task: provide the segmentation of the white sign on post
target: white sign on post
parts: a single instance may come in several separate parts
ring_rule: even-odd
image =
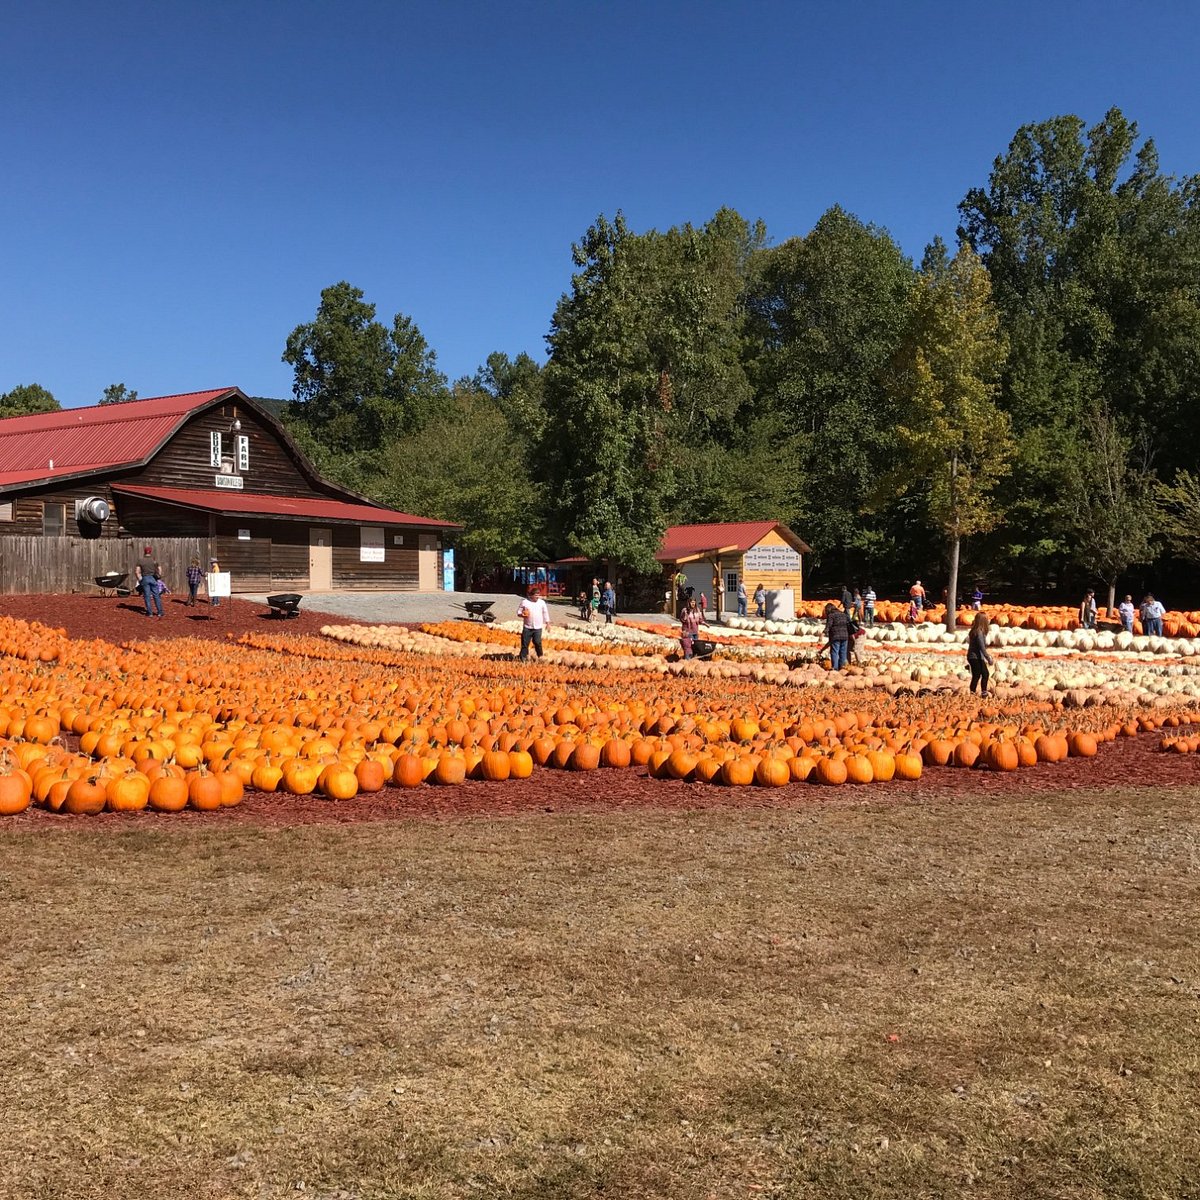
[[[210,598],[227,598],[231,596],[231,572],[208,572],[206,579],[207,592]]]

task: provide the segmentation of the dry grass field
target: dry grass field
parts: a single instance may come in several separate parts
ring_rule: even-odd
[[[1200,949],[1200,803],[1186,789],[1077,793],[915,803],[821,803],[784,810],[630,811],[286,828],[212,822],[0,829],[0,1079],[6,1133],[0,1144],[0,1195],[25,1198],[392,1197],[616,1197],[1181,1197],[1200,1194]]]

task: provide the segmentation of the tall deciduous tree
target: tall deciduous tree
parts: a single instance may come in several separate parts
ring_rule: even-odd
[[[660,233],[633,234],[619,213],[612,222],[601,216],[572,250],[576,268],[571,291],[558,303],[548,340],[551,356],[544,373],[545,424],[538,455],[549,485],[557,540],[577,552],[652,572],[664,525],[682,502],[679,464],[729,433],[752,394],[744,363],[744,290],[747,271],[764,232],[726,209],[700,229],[687,225]]]
[[[1132,565],[1149,560],[1153,556],[1154,537],[1161,525],[1161,514],[1156,502],[1154,477],[1143,438],[1140,454],[1133,438],[1123,433],[1114,414],[1103,405],[1084,414],[1084,452],[1064,465],[1065,493],[1073,519],[1073,557],[1076,562],[1099,575],[1107,584],[1107,609],[1114,616],[1116,587],[1120,576]]]
[[[6,393],[0,394],[0,419],[7,417],[59,411],[61,407],[59,403],[47,389],[35,383],[27,385],[19,385]]]
[[[1012,350],[1003,381],[1002,403],[1013,419],[1019,451],[1007,492],[1020,551],[1070,556],[1077,526],[1070,506],[1060,504],[1064,463],[1085,464],[1090,451],[1085,415],[1099,406],[1123,427],[1148,432],[1156,460],[1167,467],[1187,465],[1190,444],[1200,435],[1200,415],[1192,399],[1200,390],[1200,225],[1200,180],[1164,177],[1153,141],[1139,142],[1138,127],[1115,108],[1089,130],[1077,116],[1065,116],[1022,127],[993,166],[987,187],[970,190],[960,207],[960,233],[987,264]]]
[[[458,565],[470,582],[477,574],[495,566],[513,566],[542,549],[542,494],[531,478],[527,459],[528,447],[520,433],[512,427],[494,397],[469,385],[457,384],[445,405],[418,432],[397,440],[388,449],[383,473],[374,490],[375,498],[404,510],[461,523],[464,528],[456,538]]]
[[[399,313],[388,327],[375,319],[376,307],[365,301],[363,292],[344,281],[324,289],[314,321],[297,326],[288,337],[283,358],[294,369],[293,398],[285,416],[322,465],[343,477],[357,473],[360,482],[364,457],[372,455],[389,439],[417,430],[445,394],[446,380],[436,367],[436,357],[411,319]]]
[[[903,460],[892,480],[901,491],[927,487],[929,516],[946,537],[949,563],[947,628],[955,629],[958,569],[962,539],[992,529],[1002,517],[995,496],[996,485],[1007,474],[1013,450],[1009,418],[996,404],[997,380],[1005,358],[1006,348],[985,267],[965,243],[950,262],[939,249],[929,255],[911,291],[909,332],[897,361],[897,385],[903,410],[897,430]]]
[[[1169,484],[1160,482],[1156,489],[1156,498],[1160,511],[1160,532],[1167,540],[1167,545],[1171,553],[1194,564],[1200,564],[1200,477],[1190,471],[1180,469]]]
[[[752,332],[761,349],[754,366],[763,409],[781,416],[792,439],[780,444],[797,487],[797,510],[787,514],[813,546],[816,558],[846,569],[878,548],[882,517],[862,512],[893,452],[894,413],[884,383],[905,331],[906,303],[913,276],[913,266],[888,234],[835,207],[824,214],[809,234],[763,251],[749,301]]]

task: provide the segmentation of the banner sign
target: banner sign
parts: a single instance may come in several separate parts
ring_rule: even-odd
[[[801,568],[801,556],[797,551],[787,546],[768,545],[753,547],[745,553],[743,560],[743,571],[750,572],[800,573]]]

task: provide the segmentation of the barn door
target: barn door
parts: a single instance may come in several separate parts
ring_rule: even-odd
[[[330,528],[310,527],[309,574],[309,589],[313,591],[331,591],[333,584],[332,532]]]

